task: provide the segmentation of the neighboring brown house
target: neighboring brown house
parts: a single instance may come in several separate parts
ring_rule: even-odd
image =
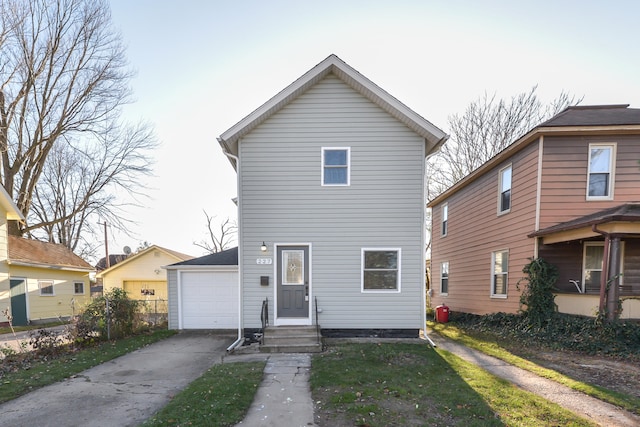
[[[517,313],[521,292],[516,285],[524,275],[522,270],[532,257],[540,257],[560,268],[556,301],[560,312],[593,316],[605,301],[600,289],[609,291],[610,311],[616,310],[618,297],[622,300],[622,318],[640,318],[640,110],[623,105],[570,107],[528,133],[428,204],[432,209],[432,305],[446,304],[454,311],[484,314],[495,312]]]

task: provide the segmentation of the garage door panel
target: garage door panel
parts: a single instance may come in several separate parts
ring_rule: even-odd
[[[181,312],[183,329],[236,329],[238,324],[238,305],[237,284],[238,276],[236,272],[183,272],[181,276]]]

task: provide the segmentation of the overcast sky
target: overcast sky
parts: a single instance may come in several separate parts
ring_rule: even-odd
[[[143,241],[196,256],[205,254],[192,243],[206,238],[205,210],[219,221],[237,216],[231,199],[236,196],[236,174],[215,140],[218,136],[332,53],[447,133],[449,114],[462,114],[469,103],[486,93],[508,98],[538,85],[538,95],[548,102],[564,90],[584,99],[582,104],[627,104],[640,109],[640,1],[475,1],[388,1],[320,1],[111,0],[113,25],[122,33],[130,65],[137,73],[131,84],[136,102],[125,109],[126,118],[133,121],[143,120],[152,123],[162,145],[155,153],[155,177],[148,179],[150,200],[143,200],[144,208],[129,209],[129,219],[137,222],[133,237],[109,233],[110,253],[119,252],[126,244],[134,249]]]

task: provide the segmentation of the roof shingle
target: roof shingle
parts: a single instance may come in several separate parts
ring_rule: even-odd
[[[93,270],[92,266],[63,245],[18,237],[9,235],[8,238],[8,258],[10,262],[21,262],[31,264],[39,264],[45,266],[51,266],[73,268],[79,268],[89,270]]]

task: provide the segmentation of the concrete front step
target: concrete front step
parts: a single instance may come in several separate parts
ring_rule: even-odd
[[[260,347],[260,352],[277,353],[297,353],[322,352],[322,344],[318,342],[318,338],[316,326],[272,326],[264,330],[263,343]]]
[[[322,352],[322,344],[318,343],[313,344],[302,344],[280,345],[273,345],[265,344],[260,346],[260,351],[264,353],[317,353]]]

